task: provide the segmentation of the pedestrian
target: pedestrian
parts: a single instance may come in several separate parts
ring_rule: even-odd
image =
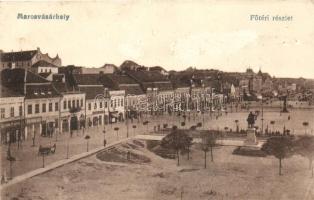
[[[130,160],[130,151],[127,151],[127,160]]]
[[[106,146],[106,144],[107,142],[105,138],[103,142],[104,146],[105,148]]]
[[[70,134],[71,139],[73,135],[73,131],[71,129]]]

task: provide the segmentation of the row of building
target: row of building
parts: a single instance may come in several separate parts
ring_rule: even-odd
[[[157,70],[118,68],[112,65],[106,65],[100,70],[93,69],[86,72],[82,67],[71,66],[61,67],[61,59],[57,56],[52,58],[47,54],[42,54],[38,49],[33,51],[25,51],[5,53],[1,53],[1,85],[0,106],[1,116],[0,120],[1,128],[1,143],[15,142],[20,139],[22,140],[40,136],[50,136],[56,133],[61,133],[119,122],[129,119],[139,118],[144,114],[158,114],[178,112],[187,112],[211,110],[222,106],[225,100],[224,95],[215,92],[213,87],[205,81],[192,77],[187,85],[184,81],[172,81],[169,76]]]

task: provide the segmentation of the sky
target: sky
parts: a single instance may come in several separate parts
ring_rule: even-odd
[[[67,2],[0,2],[0,49],[8,51],[30,50],[39,47],[43,53],[47,53],[51,56],[59,55],[63,65],[74,65],[90,67],[99,67],[109,62],[118,66],[125,60],[132,60],[142,65],[149,66],[161,66],[168,70],[183,70],[191,66],[201,69],[218,69],[224,71],[236,71],[243,72],[249,67],[256,71],[261,70],[277,77],[295,77],[314,78],[314,0],[250,0],[224,0],[216,1],[210,0],[178,1],[154,0],[156,1],[108,0],[109,1]],[[18,13],[29,14],[62,14],[70,15],[69,20],[27,20],[17,19]],[[292,21],[251,21],[249,15],[292,16]]]

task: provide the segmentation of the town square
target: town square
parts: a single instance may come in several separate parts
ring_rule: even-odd
[[[291,0],[266,2],[232,1],[111,1],[94,1],[0,2],[0,155],[1,199],[8,200],[173,200],[230,200],[310,200],[314,199],[314,41],[313,12],[314,4],[306,0],[295,2]]]

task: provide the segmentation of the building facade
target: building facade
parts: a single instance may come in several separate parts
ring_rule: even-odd
[[[1,85],[0,102],[0,133],[1,135],[0,140],[1,144],[5,144],[17,142],[19,139],[23,140],[27,139],[27,135],[24,135],[24,129],[23,131],[24,123],[24,98],[23,96],[18,94],[11,91],[7,88]]]
[[[37,48],[36,50],[23,51],[13,52],[1,52],[1,68],[4,69],[8,68],[12,69],[16,68],[31,69],[32,66],[36,63],[40,61],[45,61],[52,64],[57,66],[61,66],[61,60],[57,54],[55,57],[50,57],[47,53],[43,54],[40,49],[41,48]]]

